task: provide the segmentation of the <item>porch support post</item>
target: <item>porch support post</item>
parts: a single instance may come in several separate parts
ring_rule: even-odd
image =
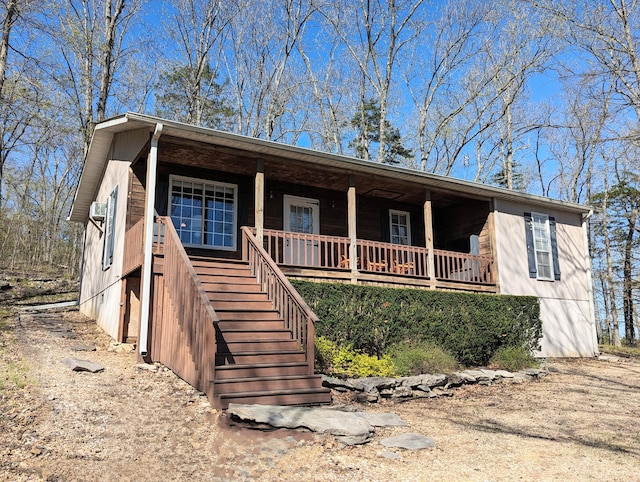
[[[264,227],[264,161],[258,158],[255,179],[255,216],[254,223],[256,231],[256,239],[260,247],[263,245]]]
[[[144,358],[147,354],[148,344],[149,316],[151,305],[151,288],[153,249],[153,228],[155,220],[155,196],[156,186],[157,164],[158,141],[162,133],[163,124],[157,123],[151,141],[147,164],[146,185],[146,195],[144,217],[144,259],[142,267],[141,305],[139,347],[139,354]]]
[[[425,241],[425,245],[428,251],[427,258],[428,263],[427,272],[429,279],[429,285],[431,289],[435,289],[436,282],[435,275],[435,261],[433,239],[433,221],[432,212],[431,193],[429,189],[425,190],[424,213]]]
[[[497,209],[496,208],[496,202],[495,198],[492,198],[491,203],[491,209],[488,218],[491,248],[491,255],[493,259],[492,274],[492,280],[495,285],[496,293],[500,293],[500,288],[499,265],[497,245],[496,216]]]
[[[349,184],[347,196],[348,206],[348,236],[350,240],[349,258],[351,271],[351,282],[355,284],[357,281],[358,274],[357,257],[357,235],[356,228],[357,224],[356,209],[356,191],[355,180],[353,174],[349,174]]]

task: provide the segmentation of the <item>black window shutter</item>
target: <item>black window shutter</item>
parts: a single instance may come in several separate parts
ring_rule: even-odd
[[[108,256],[108,265],[111,265],[113,262],[114,249],[115,241],[115,229],[117,214],[117,203],[118,187],[117,185],[112,193],[112,213],[110,237],[108,241],[108,249],[109,247]]]
[[[561,273],[559,263],[558,248],[557,243],[556,226],[556,222],[554,217],[549,217],[550,237],[553,264],[554,276],[555,280],[561,280]]]
[[[533,225],[531,213],[524,212],[525,226],[525,230],[527,253],[529,272],[529,278],[536,278],[537,274],[535,252],[533,234]]]

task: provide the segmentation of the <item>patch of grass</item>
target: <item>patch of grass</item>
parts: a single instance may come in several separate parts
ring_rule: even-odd
[[[640,357],[640,346],[634,346],[624,345],[619,347],[612,345],[600,345],[599,348],[600,352],[604,352],[612,355],[624,357]]]
[[[15,303],[17,305],[28,305],[45,304],[63,302],[70,301],[74,301],[78,299],[78,292],[72,292],[49,294],[44,294],[32,296],[25,298]]]
[[[14,315],[13,311],[10,310],[5,308],[0,307],[0,333],[4,332],[8,330],[9,330],[9,319]]]
[[[511,371],[516,371],[528,368],[535,368],[539,367],[539,363],[524,347],[500,347],[493,356],[490,361],[490,367]]]
[[[425,373],[450,373],[458,369],[460,365],[452,355],[431,341],[414,342],[410,341],[398,343],[390,347],[387,353],[389,354],[396,368],[397,373],[402,376],[408,376],[417,375]]]
[[[31,367],[17,354],[13,348],[15,341],[15,336],[11,320],[15,313],[8,308],[0,307],[0,393],[9,392],[19,389],[22,389],[31,383],[28,375]]]

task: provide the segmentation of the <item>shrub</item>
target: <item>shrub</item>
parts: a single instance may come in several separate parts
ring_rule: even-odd
[[[380,357],[391,345],[407,340],[425,341],[430,340],[453,355],[463,365],[486,365],[497,349],[503,346],[523,347],[528,352],[538,349],[542,333],[538,299],[533,297],[390,288],[334,283],[319,283],[300,281],[291,281],[320,319],[316,326],[316,333],[338,343],[350,342],[355,349]]]
[[[397,373],[402,376],[418,375],[424,373],[449,373],[454,371],[459,368],[459,364],[454,357],[431,341],[424,341],[418,342],[409,341],[396,344],[391,347],[388,352],[392,359]]]
[[[490,367],[512,371],[516,371],[528,368],[538,367],[539,365],[538,361],[532,356],[530,352],[521,347],[510,347],[506,346],[498,349],[490,360]]]
[[[339,346],[335,343],[322,336],[317,336],[315,340],[316,366],[316,370],[323,373],[334,376],[353,377],[371,377],[375,376],[390,377],[397,375],[392,361],[389,356],[384,356],[380,359],[374,356],[369,355],[358,350],[354,350],[350,344]]]

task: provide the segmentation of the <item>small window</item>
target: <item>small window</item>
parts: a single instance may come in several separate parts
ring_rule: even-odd
[[[538,279],[544,279],[549,280],[553,279],[553,269],[551,259],[551,247],[548,216],[542,214],[532,213],[534,241],[534,246],[536,254],[536,259],[537,275]]]
[[[410,228],[410,213],[405,211],[389,210],[390,232],[390,239],[392,244],[411,245]]]
[[[108,198],[106,211],[102,263],[102,269],[106,270],[113,264],[115,237],[115,227],[117,208],[117,204],[118,186],[116,186]]]
[[[535,213],[525,213],[525,221],[529,271],[530,277],[542,280],[560,280],[560,270],[559,266],[556,233],[556,227],[555,218],[549,216],[545,214]]]
[[[172,176],[170,182],[170,196],[169,203],[170,215],[175,228],[182,242],[186,246],[231,250],[236,250],[237,212],[237,186],[233,184],[220,183]]]

